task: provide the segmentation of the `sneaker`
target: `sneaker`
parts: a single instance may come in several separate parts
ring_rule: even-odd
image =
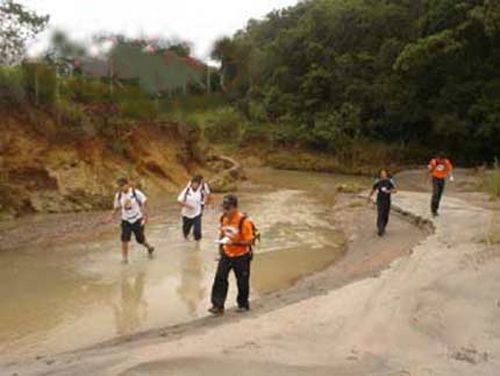
[[[434,217],[438,217],[439,215],[439,213],[437,212],[433,212],[432,215]]]
[[[129,263],[128,259],[122,259],[121,264],[123,265],[127,265]]]
[[[250,311],[250,307],[249,306],[245,306],[243,307],[238,307],[236,311],[238,313],[246,313],[246,312]]]
[[[207,311],[211,314],[215,316],[220,316],[224,314],[224,308],[220,308],[213,306]]]

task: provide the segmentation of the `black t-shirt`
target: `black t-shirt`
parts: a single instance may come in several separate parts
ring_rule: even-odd
[[[378,191],[378,199],[380,199],[385,200],[390,199],[391,194],[391,190],[395,189],[395,184],[393,180],[391,179],[380,179],[375,182],[373,189]]]

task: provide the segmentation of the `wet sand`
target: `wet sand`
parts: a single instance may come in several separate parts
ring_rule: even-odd
[[[51,374],[119,374],[118,369],[126,370],[125,363],[130,351],[143,353],[142,348],[186,338],[195,338],[207,331],[220,330],[227,326],[238,325],[248,319],[253,321],[291,305],[318,296],[322,296],[341,287],[369,277],[375,277],[394,260],[409,254],[412,248],[429,234],[429,229],[416,227],[406,219],[396,215],[392,216],[388,237],[382,240],[376,236],[374,225],[375,210],[365,199],[359,199],[351,195],[339,195],[336,199],[325,197],[330,204],[326,207],[331,214],[334,226],[343,230],[348,242],[348,252],[337,262],[326,270],[305,278],[300,274],[291,282],[280,285],[281,278],[277,279],[280,290],[270,293],[264,289],[262,295],[252,303],[253,312],[243,317],[229,311],[223,319],[205,318],[115,339],[88,350],[57,356],[44,356],[33,362],[28,359],[12,364],[4,370],[15,372],[22,370],[27,372],[31,370],[35,375],[42,370],[36,367],[47,367]],[[213,374],[234,374],[234,364],[228,359],[226,367],[223,363],[202,357],[165,363],[161,361],[141,366],[135,370],[132,366],[123,374],[164,374],[168,371],[172,374],[196,374],[196,370],[214,370]],[[327,374],[335,369],[329,367],[294,367],[290,365],[265,362],[254,364],[257,372],[248,374]],[[292,188],[287,194],[312,184],[315,192],[329,192],[335,180],[318,174],[307,180],[299,173],[286,173],[288,184]],[[272,270],[287,274],[291,270],[285,265],[296,265],[310,262],[307,254],[295,253],[291,250],[290,262],[273,267]],[[262,189],[269,177],[267,173],[261,176],[256,172],[259,184],[247,187],[248,192]],[[263,253],[262,257],[276,257],[278,261],[288,257],[284,254],[280,257],[272,251],[280,246],[270,243],[268,252]],[[118,368],[101,368],[103,360],[107,364],[116,364]],[[326,215],[323,209],[318,208],[321,219]],[[269,277],[275,274],[265,271],[260,275]],[[258,344],[247,343],[243,348],[256,346],[258,349]],[[310,313],[306,311],[299,316],[306,319]],[[263,207],[264,217],[273,215],[272,211],[267,214]],[[196,267],[187,262],[185,268]],[[300,204],[293,208],[300,213]],[[261,265],[275,265],[267,262]],[[285,239],[291,235],[284,233]],[[262,325],[268,325],[267,319]],[[95,353],[100,355],[94,358]]]
[[[199,245],[182,240],[179,229],[179,208],[170,198],[155,197],[152,201],[157,203],[151,223],[148,227],[148,236],[157,249],[157,257],[152,261],[148,260],[144,251],[134,244],[131,250],[131,265],[121,266],[118,236],[115,226],[103,226],[100,222],[107,213],[86,213],[24,218],[11,224],[3,224],[3,235],[9,238],[11,247],[0,251],[0,266],[3,272],[0,276],[0,363],[44,357],[120,337],[128,338],[144,331],[188,323],[206,316],[209,292],[216,265],[217,248],[214,243],[219,214],[217,210],[208,210],[205,216],[205,238]],[[255,301],[270,293],[288,288],[307,276],[323,270],[340,259],[345,252],[345,237],[337,227],[333,205],[336,196],[333,188],[338,181],[347,178],[318,174],[291,173],[257,170],[250,173],[253,179],[242,185],[239,193],[246,209],[258,224],[263,234],[263,243],[257,248],[252,274],[252,296]],[[230,308],[234,302],[235,289],[232,284],[228,303]]]

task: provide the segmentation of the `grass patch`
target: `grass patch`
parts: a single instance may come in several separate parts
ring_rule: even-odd
[[[500,199],[500,168],[497,168],[486,174],[484,179],[485,183],[485,187],[486,191],[489,195],[492,200],[496,200]]]
[[[276,169],[288,170],[305,171],[332,173],[340,173],[356,175],[371,175],[380,167],[376,167],[367,165],[348,164],[340,162],[336,157],[325,153],[314,153],[302,151],[288,151],[284,152],[273,153],[267,157],[267,164]]]

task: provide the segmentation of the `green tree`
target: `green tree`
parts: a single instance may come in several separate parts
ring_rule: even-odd
[[[0,64],[4,65],[8,65],[16,63],[24,56],[26,44],[39,33],[44,30],[49,20],[49,15],[41,16],[27,9],[22,5],[12,0],[4,0],[0,2]]]

